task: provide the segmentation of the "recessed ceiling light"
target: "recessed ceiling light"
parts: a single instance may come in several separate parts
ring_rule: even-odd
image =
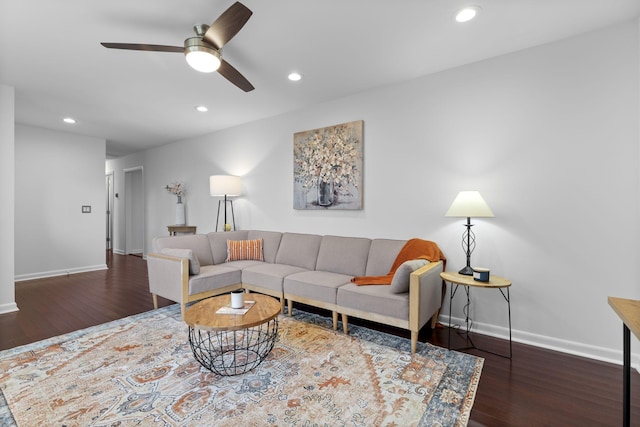
[[[462,9],[458,11],[455,18],[457,22],[467,22],[475,18],[480,11],[480,7],[476,6],[470,6]]]
[[[195,109],[200,112],[207,112],[208,110],[209,109],[205,106],[203,106],[199,105],[201,106],[196,106]]]
[[[300,74],[296,72],[293,72],[288,75],[288,79],[291,81],[297,81],[301,80],[302,77],[301,74]]]
[[[76,122],[76,120],[70,117],[67,117],[63,119],[64,122],[68,124],[75,124]]]

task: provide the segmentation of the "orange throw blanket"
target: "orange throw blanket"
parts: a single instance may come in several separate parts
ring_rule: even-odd
[[[383,276],[361,276],[355,277],[350,281],[358,285],[390,285],[392,281],[395,272],[400,265],[409,260],[420,259],[425,259],[431,262],[436,262],[441,260],[446,262],[446,258],[435,242],[415,238],[408,241],[399,252],[395,260],[389,273]]]

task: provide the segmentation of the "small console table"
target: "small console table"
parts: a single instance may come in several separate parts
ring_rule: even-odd
[[[467,342],[472,345],[458,350],[473,348],[507,358],[512,359],[512,340],[511,319],[510,298],[509,289],[512,283],[510,280],[499,276],[491,275],[489,282],[476,281],[473,276],[463,275],[456,272],[442,272],[440,275],[443,280],[451,284],[450,293],[449,322],[449,326],[448,349],[451,349],[451,314],[452,302],[459,286],[464,286],[467,298],[467,306],[470,306],[470,287],[485,288],[494,288],[499,290],[506,301],[508,308],[509,330],[509,355],[498,354],[487,350],[480,349],[474,344],[469,335],[470,331],[469,314],[468,309],[465,314],[466,328],[466,334]],[[503,290],[506,289],[506,295]]]
[[[608,296],[608,303],[616,313],[623,320],[623,417],[623,426],[630,427],[631,399],[630,390],[631,366],[631,353],[630,332],[632,331],[637,338],[640,339],[640,301],[619,298]]]
[[[185,233],[196,234],[196,226],[180,225],[171,225],[167,226],[169,233],[170,236],[174,236],[178,233]]]

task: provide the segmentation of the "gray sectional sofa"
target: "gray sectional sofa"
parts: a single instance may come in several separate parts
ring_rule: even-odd
[[[280,300],[283,314],[286,300],[290,316],[293,303],[297,302],[326,309],[332,312],[334,330],[338,325],[338,316],[342,315],[344,332],[348,333],[348,317],[351,316],[406,329],[411,331],[412,353],[416,351],[418,331],[430,320],[433,328],[437,319],[442,299],[442,282],[439,273],[443,271],[443,261],[423,262],[403,269],[405,277],[400,277],[400,268],[392,285],[359,286],[350,282],[353,276],[374,276],[387,274],[406,241],[250,230],[154,238],[153,251],[147,256],[150,291],[157,309],[157,295],[180,303],[183,314],[187,303],[241,288],[270,295]],[[227,262],[227,240],[240,241],[261,239],[263,260],[238,260]]]

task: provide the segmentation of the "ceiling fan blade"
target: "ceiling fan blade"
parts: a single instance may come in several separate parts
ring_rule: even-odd
[[[204,40],[214,46],[215,48],[220,49],[239,32],[251,16],[253,12],[239,2],[236,2],[214,21],[204,35]]]
[[[102,42],[101,45],[107,48],[116,49],[134,50],[143,51],[173,52],[180,53],[184,53],[184,47],[162,45],[146,44],[119,43],[108,43]]]
[[[247,92],[254,90],[254,86],[238,71],[226,61],[222,60],[220,66],[217,71],[224,77],[232,83],[244,91]]]

